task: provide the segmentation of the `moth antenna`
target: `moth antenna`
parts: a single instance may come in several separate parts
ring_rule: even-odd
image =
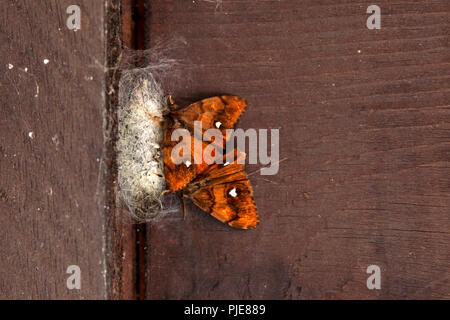
[[[175,102],[172,96],[173,95],[168,95],[167,98],[167,103],[169,112],[174,111],[180,108]]]
[[[248,174],[246,175],[249,176],[250,176],[261,171],[262,169],[267,168],[267,166],[262,168],[261,168],[255,171]],[[276,162],[275,161],[275,165],[277,162],[278,164],[286,160],[288,160],[288,158],[285,158]]]
[[[168,95],[167,99],[168,101],[168,105],[170,106],[175,105],[175,102],[172,96],[173,95]]]
[[[177,111],[185,108],[186,107],[182,107],[176,104],[172,96],[173,95],[168,95],[166,99],[167,99],[168,111],[168,113]]]

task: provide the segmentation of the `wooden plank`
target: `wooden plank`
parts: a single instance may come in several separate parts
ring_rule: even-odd
[[[137,275],[135,266],[136,262],[136,226],[130,215],[122,207],[119,202],[117,183],[117,175],[118,175],[116,146],[117,142],[117,130],[118,86],[121,73],[119,69],[122,49],[123,45],[133,47],[135,29],[133,19],[133,10],[134,0],[107,0],[106,5],[106,26],[107,31],[106,44],[106,85],[107,91],[105,105],[105,141],[104,168],[102,186],[104,194],[106,225],[106,254],[108,294],[108,298],[116,300],[121,299],[135,299]]]
[[[256,230],[240,232],[221,224],[190,203],[185,222],[182,209],[148,225],[147,296],[151,299],[205,299],[291,299],[362,298],[366,299],[431,298],[450,298],[449,284],[450,258],[449,254],[450,206],[449,162],[450,148],[450,78],[448,38],[449,2],[444,0],[422,1],[377,1],[382,11],[382,29],[369,31],[366,27],[368,2],[327,0],[317,1],[168,1],[156,0],[148,4],[147,47],[151,49],[158,39],[171,39],[180,35],[188,45],[173,56],[186,61],[180,68],[181,77],[169,79],[180,83],[170,93],[180,102],[188,103],[208,96],[224,93],[240,95],[248,100],[249,106],[237,127],[244,128],[279,128],[281,157],[289,157],[276,176],[251,176],[262,223]],[[378,265],[381,269],[381,290],[367,290],[368,265]]]
[[[1,67],[0,84],[2,94],[0,148],[0,224],[1,228],[0,267],[0,299],[103,299],[107,297],[104,253],[105,245],[102,197],[98,192],[103,141],[104,83],[104,34],[103,23],[104,5],[103,1],[76,0],[81,9],[81,30],[75,32],[67,28],[66,21],[69,16],[65,9],[74,2],[67,0],[1,1],[0,6]],[[65,273],[69,265],[79,265],[81,272],[81,289],[69,290],[65,284],[69,275]]]
[[[118,106],[119,81],[121,76],[121,68],[126,54],[122,51],[124,47],[135,50],[141,47],[141,22],[139,17],[140,9],[144,7],[136,0],[107,0],[107,48],[106,52],[107,66],[106,87],[108,88],[106,102],[106,113],[105,117],[106,125],[105,158],[104,185],[107,223],[106,227],[107,241],[107,282],[109,286],[109,299],[141,299],[145,294],[145,283],[141,274],[145,273],[145,256],[143,252],[145,245],[145,225],[133,220],[127,209],[121,205],[117,185],[118,168],[117,163],[117,152],[118,122],[117,114]]]

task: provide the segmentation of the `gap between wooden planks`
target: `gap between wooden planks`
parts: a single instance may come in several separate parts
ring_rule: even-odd
[[[145,224],[136,224],[127,212],[120,208],[116,183],[117,179],[117,156],[116,152],[117,132],[118,85],[120,78],[120,71],[116,68],[120,63],[120,54],[123,47],[127,47],[136,50],[144,49],[145,27],[144,19],[145,9],[143,0],[107,0],[105,29],[107,30],[106,47],[106,61],[108,67],[106,77],[106,106],[105,127],[110,138],[105,144],[105,203],[107,244],[108,292],[110,299],[145,299],[145,284],[144,277],[146,261],[145,260],[146,228]]]

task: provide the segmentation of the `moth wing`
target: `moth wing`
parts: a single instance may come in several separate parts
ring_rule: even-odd
[[[177,129],[187,129],[191,134],[191,154],[193,159],[195,150],[194,145],[197,137],[194,133],[194,121],[201,121],[203,130],[214,128],[221,130],[225,138],[225,130],[232,128],[244,110],[247,104],[245,100],[236,96],[229,96],[223,95],[204,99],[192,104],[185,108],[172,112],[171,117],[175,120],[173,126],[165,130],[164,137],[164,148],[163,152],[164,160],[164,171],[166,180],[168,187],[171,191],[178,191],[182,189],[197,176],[207,169],[209,165],[203,161],[199,164],[195,164],[192,158],[189,166],[184,163],[176,165],[172,156],[172,150],[179,142],[171,140],[172,133]],[[203,159],[203,153],[208,144],[202,141],[202,148],[196,152],[201,152],[197,159]],[[218,149],[222,149],[223,145],[217,145]]]
[[[232,129],[239,118],[247,106],[246,100],[237,96],[232,96],[224,95],[220,96],[210,97],[194,103],[185,108],[178,110],[173,113],[174,117],[184,122],[187,127],[193,132],[195,121],[201,121],[203,131],[212,128],[220,129],[224,133],[226,129]]]
[[[164,135],[163,156],[165,180],[169,189],[174,192],[182,189],[198,175],[208,168],[208,164],[204,162],[198,164],[194,163],[195,154],[194,153],[195,148],[194,147],[195,140],[194,136],[191,136],[191,144],[190,142],[191,156],[188,163],[184,162],[185,163],[176,164],[172,156],[172,152],[174,148],[180,141],[172,141],[171,137],[173,132],[178,129],[183,129],[179,124],[176,124],[171,127],[166,129]],[[201,153],[205,147],[205,143],[202,141]]]
[[[216,218],[232,227],[243,229],[255,228],[259,222],[256,206],[253,197],[253,190],[243,165],[235,162],[226,166],[220,165],[215,165],[208,170],[206,174],[197,178],[188,186],[187,197],[191,198],[196,205]]]

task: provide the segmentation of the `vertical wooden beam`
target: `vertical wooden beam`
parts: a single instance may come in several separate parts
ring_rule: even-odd
[[[0,299],[103,299],[107,297],[105,276],[104,239],[103,200],[97,196],[100,161],[102,154],[102,129],[104,105],[104,72],[102,63],[105,49],[103,23],[104,5],[102,1],[81,0],[77,1],[63,0],[1,0],[0,5],[0,88],[1,92],[0,127]],[[75,2],[78,6],[82,29],[73,32],[66,23],[70,16],[66,10]],[[81,288],[67,287],[68,266],[79,266]]]
[[[145,299],[146,294],[145,277],[147,256],[146,254],[147,242],[146,238],[147,234],[147,229],[145,224],[140,224],[136,229],[136,240],[137,238],[136,252],[136,299]],[[135,0],[135,10],[134,21],[133,21],[135,30],[134,35],[134,45],[133,49],[140,50],[145,50],[145,37],[146,11],[145,0]]]
[[[134,50],[144,49],[145,16],[145,1],[139,0],[109,0],[107,26],[108,34],[106,55],[108,68],[107,79],[107,114],[105,118],[107,137],[105,141],[106,158],[105,189],[106,196],[105,198],[108,221],[107,231],[109,248],[108,252],[110,293],[112,299],[139,299],[145,297],[145,283],[143,275],[145,271],[145,252],[146,238],[145,224],[138,225],[133,221],[128,213],[120,207],[117,186],[117,156],[116,152],[117,130],[118,85],[121,73],[119,67],[121,57],[121,52],[124,47]]]
[[[118,67],[120,63],[122,49],[123,45],[130,46],[134,41],[134,25],[132,17],[133,0],[106,0],[106,27],[107,32],[106,47],[106,63],[107,67],[106,78],[106,104],[104,124],[105,136],[105,146],[104,163],[105,167],[104,178],[105,200],[105,212],[107,219],[106,229],[107,241],[106,253],[107,257],[107,278],[109,298],[114,299],[136,299],[136,228],[130,216],[122,210],[119,204],[117,184],[117,157],[116,148],[118,132],[117,114],[120,71]]]

